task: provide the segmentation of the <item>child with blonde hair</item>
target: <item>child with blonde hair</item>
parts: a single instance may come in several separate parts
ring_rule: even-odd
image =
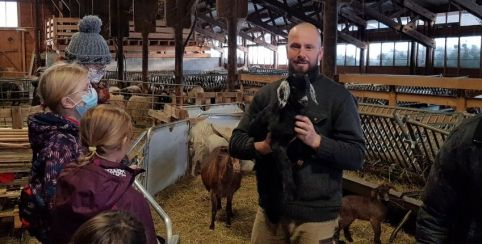
[[[61,63],[47,69],[40,78],[38,90],[45,111],[33,115],[28,118],[29,139],[32,150],[32,169],[29,183],[22,192],[20,206],[20,216],[24,225],[30,232],[34,236],[42,242],[46,242],[47,234],[50,224],[50,211],[53,205],[53,200],[55,193],[57,178],[65,165],[77,159],[81,154],[81,147],[79,139],[79,121],[83,114],[90,108],[96,106],[97,102],[96,93],[89,83],[87,70],[78,65]]]
[[[69,244],[83,244],[87,243],[92,244],[146,244],[147,240],[145,234],[143,225],[129,213],[121,211],[109,211],[100,214],[92,218],[80,226],[72,238]]]
[[[60,244],[69,242],[77,228],[89,219],[104,211],[119,210],[130,213],[143,224],[148,243],[157,243],[153,221],[148,204],[141,193],[135,190],[132,185],[136,176],[142,170],[129,168],[121,162],[129,149],[133,128],[130,116],[124,110],[108,105],[100,105],[88,111],[85,116],[81,119],[80,126],[81,141],[84,146],[89,148],[89,152],[74,164],[69,164],[63,171],[58,179],[52,222],[51,242]]]

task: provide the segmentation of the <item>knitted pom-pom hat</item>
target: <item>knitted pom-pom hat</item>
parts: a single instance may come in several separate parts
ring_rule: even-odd
[[[73,62],[77,62],[80,64],[96,64],[105,65],[110,63],[112,58],[107,44],[103,37],[99,34],[101,30],[102,22],[99,17],[93,15],[89,15],[82,18],[79,23],[79,32],[73,34],[70,42],[65,51],[65,57],[67,61]]]

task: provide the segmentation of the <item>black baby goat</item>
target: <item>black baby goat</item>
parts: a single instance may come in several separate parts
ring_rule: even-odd
[[[296,138],[294,130],[296,121],[295,116],[300,115],[308,116],[307,106],[310,99],[313,103],[318,104],[316,98],[314,89],[307,74],[303,75],[290,75],[287,79],[282,81],[277,89],[277,99],[260,111],[250,123],[249,129],[248,133],[257,140],[261,140],[265,138],[268,132],[271,133],[271,143],[272,155],[281,178],[282,191],[284,201],[292,201],[295,197],[295,191],[296,187],[293,175],[293,165],[302,163],[308,157],[314,153],[312,149]]]

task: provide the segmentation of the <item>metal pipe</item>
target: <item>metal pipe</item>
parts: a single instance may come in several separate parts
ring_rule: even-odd
[[[166,226],[167,238],[167,243],[172,244],[170,243],[175,243],[174,240],[172,232],[172,222],[170,218],[167,214],[162,208],[140,183],[139,183],[137,179],[134,182],[135,187],[141,192],[148,201],[150,204],[163,220]]]

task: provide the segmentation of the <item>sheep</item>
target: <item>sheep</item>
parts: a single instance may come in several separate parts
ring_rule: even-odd
[[[196,171],[198,166],[202,164],[201,163],[205,161],[209,153],[207,139],[209,135],[213,134],[213,130],[211,125],[205,119],[196,123],[191,129],[190,134],[189,132],[190,137],[189,142],[190,146],[191,162],[191,175],[196,177],[197,173]]]
[[[370,222],[374,231],[374,242],[378,244],[382,242],[380,241],[381,229],[381,223],[386,218],[387,210],[385,203],[389,201],[389,190],[393,188],[386,184],[382,184],[371,191],[371,197],[351,195],[343,197],[340,214],[339,225],[334,236],[335,240],[339,238],[339,232],[343,229],[346,240],[350,242],[353,242],[349,228],[352,222],[356,219],[366,220]]]
[[[202,170],[201,175],[202,181],[206,189],[210,192],[211,198],[211,222],[209,228],[214,231],[215,225],[214,223],[217,211],[221,209],[221,198],[225,197],[227,198],[226,211],[226,222],[227,226],[231,226],[231,217],[233,216],[232,205],[233,195],[240,187],[242,175],[241,175],[239,159],[234,158],[229,155],[227,147],[223,146],[214,149],[210,154],[206,163]]]
[[[14,82],[0,82],[0,103],[2,103],[5,105],[19,106],[21,102],[25,101],[25,93],[21,85],[18,84]],[[28,100],[28,95],[27,97],[27,102]]]
[[[317,102],[313,86],[311,84],[308,75],[303,76],[295,75],[290,76],[287,80],[282,81],[277,91],[278,100],[267,106],[260,112],[255,117],[250,123],[248,131],[249,135],[255,137],[255,141],[263,140],[266,135],[265,127],[271,135],[271,146],[275,163],[278,171],[281,175],[283,191],[283,201],[290,201],[295,199],[295,190],[296,186],[294,181],[292,168],[294,164],[301,165],[305,159],[312,155],[314,151],[298,139],[296,137],[294,131],[296,115],[308,115],[305,109],[308,104],[308,96],[316,105]]]

